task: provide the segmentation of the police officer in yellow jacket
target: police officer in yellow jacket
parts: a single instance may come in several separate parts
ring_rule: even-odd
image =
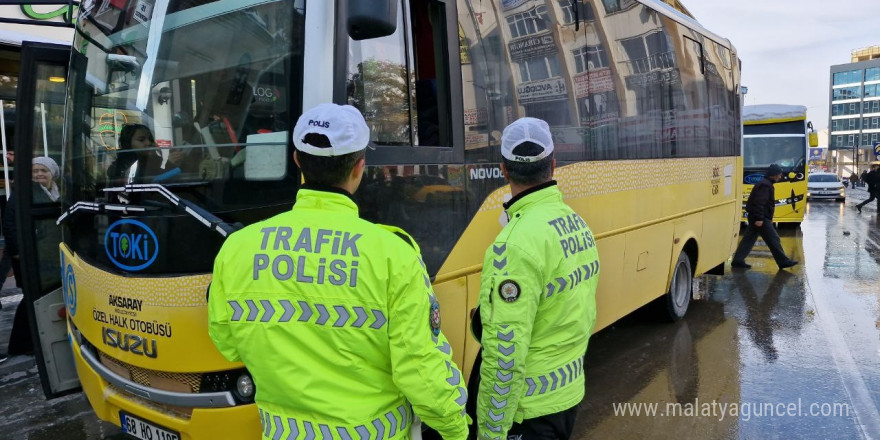
[[[479,303],[481,325],[482,361],[477,406],[477,428],[480,439],[568,439],[571,434],[578,404],[584,396],[583,358],[596,316],[595,295],[599,272],[598,254],[592,233],[582,218],[563,202],[563,197],[552,178],[555,165],[553,141],[547,123],[536,118],[521,118],[506,128],[502,136],[502,172],[510,184],[512,197],[505,205],[509,221],[486,252],[484,259]]]
[[[398,229],[374,224],[360,218],[352,194],[359,185],[365,165],[364,151],[369,141],[369,128],[355,107],[322,104],[302,114],[294,129],[295,159],[305,178],[292,210],[242,229],[229,237],[216,258],[209,298],[209,333],[219,351],[229,360],[243,362],[253,376],[264,439],[409,439],[414,413],[446,439],[464,440],[467,436],[466,393],[460,372],[452,360],[451,348],[440,330],[439,309],[417,247],[410,237]]]

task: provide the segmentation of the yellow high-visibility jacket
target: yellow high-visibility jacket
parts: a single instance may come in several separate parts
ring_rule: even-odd
[[[480,439],[505,439],[513,423],[566,410],[578,404],[584,396],[583,358],[596,317],[595,296],[599,272],[598,253],[592,233],[581,217],[565,204],[555,182],[548,182],[520,194],[505,205],[509,220],[485,254],[479,300],[479,311],[482,324],[481,341],[483,358],[477,404],[477,426]]]
[[[209,297],[209,333],[219,351],[229,360],[243,362],[252,375],[256,386],[255,401],[260,411],[263,439],[321,437],[339,439],[408,439],[414,413],[446,439],[464,440],[467,435],[466,386],[452,358],[451,347],[439,329],[439,308],[417,247],[409,236],[395,228],[373,224],[359,218],[357,205],[345,191],[307,186],[299,190],[293,209],[231,234],[216,257]]]

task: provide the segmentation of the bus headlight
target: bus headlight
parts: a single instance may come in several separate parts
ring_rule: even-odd
[[[235,391],[239,398],[246,401],[252,401],[255,393],[255,386],[252,379],[248,373],[244,373],[237,377]]]
[[[230,392],[237,404],[250,404],[254,403],[255,389],[255,384],[247,369],[242,368],[240,369],[207,373],[203,374],[200,386],[200,392],[204,393],[217,392]]]

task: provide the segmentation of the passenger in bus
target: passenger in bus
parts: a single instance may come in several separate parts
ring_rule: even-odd
[[[354,107],[322,104],[303,113],[293,130],[294,158],[304,178],[292,209],[229,235],[215,259],[213,277],[208,297],[209,334],[220,353],[229,361],[245,363],[256,385],[255,403],[266,422],[262,438],[294,438],[301,432],[320,429],[323,438],[369,437],[368,427],[382,429],[377,437],[392,440],[407,440],[415,428],[413,412],[447,440],[466,440],[468,419],[464,412],[467,395],[462,375],[453,360],[451,346],[440,330],[439,306],[414,240],[400,229],[361,220],[353,195],[362,181],[370,132],[362,115]],[[392,428],[386,437],[383,428],[389,422]]]
[[[58,202],[60,195],[57,180],[60,176],[60,169],[58,165],[52,158],[43,156],[44,157],[37,157],[33,159],[32,178],[34,184],[33,198],[35,204]]]
[[[163,165],[163,158],[160,151],[156,147],[156,141],[150,128],[142,124],[126,124],[122,129],[119,135],[119,148],[116,159],[107,170],[107,180],[114,186],[120,186],[130,183],[161,183],[177,176],[182,172],[181,165],[185,159],[185,154],[180,149],[172,149],[169,153],[168,159]]]
[[[772,163],[768,168],[763,179],[756,184],[749,195],[746,207],[748,222],[747,230],[743,235],[734,255],[731,267],[747,269],[752,267],[744,261],[753,248],[758,236],[762,238],[770,250],[780,270],[797,265],[798,261],[793,260],[786,256],[782,248],[779,236],[773,224],[776,199],[773,185],[781,179],[783,172],[780,166]]]
[[[56,161],[49,157],[35,157],[32,161],[32,197],[35,205],[56,203],[60,198],[57,180],[60,176],[60,169]],[[14,190],[10,197],[7,210],[4,214],[3,222],[5,238],[5,245],[2,260],[0,260],[0,272],[5,280],[11,266],[14,274],[16,286],[21,287],[20,261],[15,214],[16,195]],[[26,307],[19,305],[15,313],[13,325],[8,346],[7,354],[0,353],[0,361],[11,355],[29,354],[33,351],[30,328],[27,320]],[[46,225],[38,222],[34,226],[38,229],[34,235],[37,239],[38,253],[40,257],[57,256],[57,251],[60,238],[55,232],[56,228],[45,228]],[[58,259],[39,258],[40,265],[51,264]],[[51,274],[58,273],[55,269]]]
[[[502,173],[509,183],[512,197],[504,206],[509,221],[484,254],[478,311],[473,315],[472,331],[483,347],[473,374],[478,374],[476,404],[468,409],[476,413],[476,434],[479,439],[570,439],[578,407],[585,393],[583,362],[589,338],[596,320],[596,293],[599,271],[599,257],[594,238],[585,221],[565,203],[553,177],[555,167],[554,146],[548,123],[539,119],[522,117],[504,130],[501,143]]]

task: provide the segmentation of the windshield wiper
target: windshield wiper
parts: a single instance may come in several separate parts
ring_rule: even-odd
[[[106,188],[102,191],[109,193],[158,193],[172,203],[175,207],[191,216],[210,229],[214,230],[224,237],[241,228],[240,224],[231,225],[203,208],[187,200],[180,198],[162,185],[153,183],[154,184],[128,184],[121,187]],[[134,205],[101,203],[97,202],[78,202],[58,218],[55,224],[60,224],[69,216],[79,211],[102,212],[120,212],[124,214],[133,213],[141,213],[151,210],[155,210],[159,208]]]
[[[179,209],[188,214],[203,224],[210,229],[214,230],[224,237],[241,228],[243,225],[230,225],[200,206],[187,200],[180,198],[163,185],[155,183],[149,184],[128,184],[122,187],[106,188],[102,191],[110,193],[157,193],[163,196]]]
[[[99,202],[77,202],[59,217],[56,221],[56,225],[59,225],[69,217],[81,211],[87,211],[96,213],[113,212],[121,212],[124,216],[133,213],[142,213],[151,210],[155,210],[156,208],[134,205],[118,204],[114,204]]]

